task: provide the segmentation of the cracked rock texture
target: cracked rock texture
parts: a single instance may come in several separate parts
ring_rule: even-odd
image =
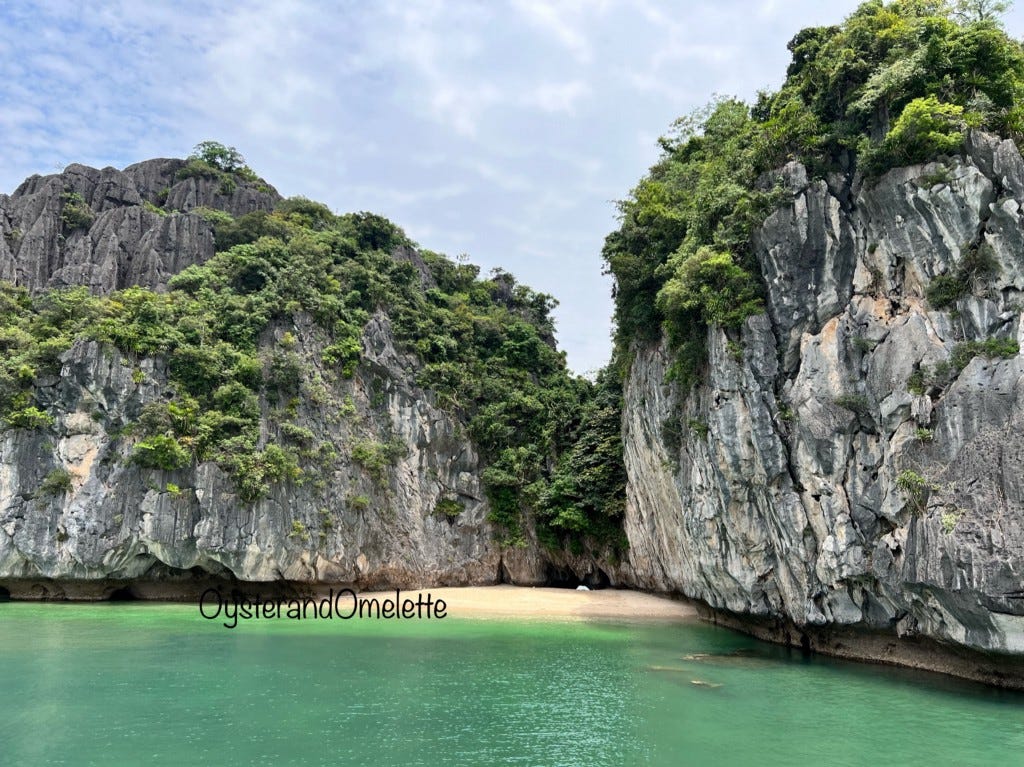
[[[112,168],[96,169],[73,163],[60,174],[30,177],[11,195],[0,195],[0,279],[31,289],[85,285],[95,292],[107,293],[135,284],[161,290],[169,278],[190,264],[204,262],[214,254],[213,230],[204,219],[190,211],[199,206],[224,210],[236,216],[257,210],[270,210],[281,198],[271,187],[240,181],[230,191],[214,178],[177,178],[177,174],[186,164],[184,160],[153,159],[118,170]],[[68,227],[62,217],[69,195],[79,195],[93,218],[88,226]]]
[[[255,503],[240,502],[231,478],[210,462],[171,472],[140,468],[129,461],[135,440],[128,429],[146,404],[173,397],[162,361],[131,361],[112,348],[80,341],[63,355],[60,376],[36,381],[38,399],[57,419],[52,427],[36,431],[12,429],[0,433],[0,596],[103,598],[127,583],[139,593],[145,583],[168,583],[161,596],[190,594],[189,584],[212,577],[257,583],[348,583],[363,587],[483,584],[505,580],[532,585],[547,580],[547,565],[536,545],[504,553],[494,541],[479,477],[482,467],[461,422],[433,404],[432,395],[416,386],[417,361],[396,351],[388,317],[381,311],[363,329],[363,360],[351,381],[333,377],[320,363],[324,340],[307,317],[267,329],[262,345],[276,345],[290,332],[310,367],[293,425],[312,433],[312,445],[331,445],[337,454],[306,468],[302,481],[272,485],[269,496]],[[161,291],[174,273],[214,255],[213,233],[206,220],[189,211],[200,205],[237,214],[272,209],[280,197],[269,187],[241,181],[228,194],[215,179],[176,177],[184,161],[157,159],[116,170],[72,165],[59,175],[28,178],[12,196],[0,195],[0,278],[33,290],[83,284],[99,294],[138,284]],[[352,447],[361,441],[401,444],[403,454],[381,473],[369,472],[352,457]],[[62,215],[70,193],[79,195],[91,214],[89,223],[69,231]],[[264,401],[261,446],[283,441]],[[41,489],[50,472],[68,473],[71,489],[49,493]],[[454,517],[435,512],[440,499],[459,500],[464,510]],[[394,257],[417,264],[425,281],[431,278],[415,251],[404,249]]]
[[[627,382],[624,418],[625,456],[629,478],[626,528],[631,547],[622,580],[639,587],[684,593],[728,614],[782,622],[799,632],[832,627],[922,637],[977,650],[1024,654],[1024,358],[974,358],[949,382],[931,374],[964,341],[1000,338],[1023,341],[1024,275],[1024,164],[1013,143],[975,132],[962,158],[892,171],[872,183],[846,177],[813,180],[795,163],[777,176],[792,191],[792,201],[771,214],[756,235],[756,250],[767,284],[767,314],[749,319],[741,332],[742,356],[720,329],[709,331],[710,362],[704,383],[685,393],[666,381],[667,351],[659,347],[639,351]],[[923,296],[932,277],[952,273],[970,248],[989,247],[999,269],[951,309],[934,311]],[[897,481],[904,471],[923,479],[923,489],[910,492]],[[924,393],[910,380],[916,369],[924,369]],[[681,433],[682,439],[666,442],[662,433]],[[683,428],[664,430],[672,420]]]
[[[780,624],[798,632],[924,638],[955,647],[1020,656],[1024,647],[1024,358],[972,358],[960,371],[942,372],[959,343],[996,338],[1024,341],[1024,161],[1011,143],[975,132],[961,158],[895,170],[874,181],[839,175],[816,181],[795,163],[771,178],[789,188],[792,200],[770,215],[756,235],[756,249],[767,284],[767,314],[749,319],[737,338],[712,328],[705,382],[686,393],[664,379],[670,359],[664,347],[638,349],[626,386],[623,422],[627,484],[627,556],[601,569],[585,558],[543,553],[536,543],[504,552],[493,540],[479,478],[482,467],[461,423],[415,384],[417,362],[396,349],[387,314],[377,313],[363,331],[363,360],[351,381],[316,368],[324,342],[308,317],[268,328],[264,344],[275,345],[290,332],[312,368],[293,423],[338,452],[300,482],[277,485],[257,504],[240,503],[231,480],[211,462],[165,473],[129,464],[134,437],[125,429],[148,403],[171,396],[160,360],[135,362],[95,343],[78,343],[64,354],[61,376],[36,382],[41,404],[58,417],[51,429],[0,432],[0,588],[18,596],[104,597],[124,583],[184,583],[207,575],[249,582],[351,583],[363,586],[550,582],[575,577],[688,595],[724,614]],[[119,171],[71,166],[61,175],[28,179],[12,196],[0,195],[0,277],[32,289],[83,284],[101,293],[136,284],[162,289],[172,274],[213,255],[212,231],[192,209],[204,205],[238,214],[274,206],[277,192],[242,182],[227,195],[214,179],[176,179],[181,160],[153,160]],[[989,251],[998,267],[952,307],[936,311],[923,296],[933,278],[954,273],[968,252]],[[403,455],[377,476],[351,458],[360,440],[399,443]],[[82,196],[92,217],[88,225],[69,230],[61,215],[69,191]],[[53,471],[68,472],[70,490],[44,493],[44,479]],[[458,499],[463,511],[450,518],[435,512],[440,499]],[[260,445],[282,440],[267,416]],[[394,257],[419,262],[411,249]]]
[[[9,430],[0,437],[0,582],[7,578],[28,595],[59,595],[74,581],[179,580],[191,572],[224,576],[250,582],[355,583],[364,586],[454,584],[495,582],[500,566],[500,550],[492,544],[479,479],[479,463],[458,422],[430,404],[430,398],[412,383],[414,369],[395,351],[386,315],[377,315],[364,330],[366,359],[353,379],[325,387],[322,404],[302,403],[294,423],[335,446],[341,458],[317,473],[309,469],[301,483],[273,484],[269,496],[253,504],[239,502],[231,479],[212,462],[171,472],[139,468],[128,461],[134,440],[118,431],[137,418],[143,405],[167,395],[162,363],[143,359],[140,371],[117,353],[92,342],[79,343],[65,354],[60,378],[41,388],[40,399],[59,419],[46,431]],[[407,451],[383,476],[377,477],[350,458],[351,446],[360,440],[398,439]],[[291,331],[308,348],[319,348],[313,324],[299,319],[294,326],[267,331],[275,337]],[[46,475],[56,469],[70,473],[71,490],[52,495],[38,491]],[[459,498],[465,510],[453,521],[432,512],[441,496]],[[268,444],[280,441],[280,434],[265,434]]]

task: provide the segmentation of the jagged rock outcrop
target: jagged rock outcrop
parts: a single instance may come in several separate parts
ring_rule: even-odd
[[[105,596],[122,582],[184,582],[197,573],[251,582],[346,583],[368,586],[490,583],[498,581],[502,555],[485,520],[487,509],[479,483],[480,463],[457,421],[431,404],[430,397],[413,383],[414,366],[395,350],[388,319],[383,313],[371,320],[364,333],[365,359],[354,379],[323,389],[319,402],[302,404],[291,428],[308,429],[318,442],[332,443],[344,456],[360,441],[396,440],[404,449],[392,468],[375,474],[349,458],[320,477],[308,473],[300,482],[275,485],[266,499],[243,504],[230,477],[211,462],[171,472],[145,469],[130,462],[131,441],[121,432],[138,418],[144,405],[168,396],[162,363],[145,359],[137,366],[116,352],[92,342],[80,342],[65,354],[60,378],[41,382],[41,402],[59,417],[48,431],[9,430],[0,435],[0,584],[17,596]],[[275,329],[272,334],[290,333],[313,349],[318,342],[312,324],[298,319],[294,327]],[[71,487],[55,492],[42,491],[48,473],[67,471]],[[465,509],[455,519],[434,512],[440,498],[457,498]]]
[[[232,479],[212,461],[165,473],[133,464],[131,427],[148,403],[167,401],[173,394],[160,358],[132,359],[92,341],[79,341],[63,355],[60,376],[34,382],[37,400],[57,421],[45,430],[8,429],[0,434],[0,588],[19,596],[103,597],[125,584],[169,583],[177,595],[198,578],[215,577],[253,583],[349,583],[363,586],[550,582],[561,577],[685,594],[760,635],[844,654],[898,660],[1022,686],[1024,669],[999,671],[999,663],[1024,651],[1024,357],[966,353],[963,344],[994,339],[1024,341],[1024,161],[1012,143],[974,132],[962,157],[893,171],[874,181],[839,174],[815,181],[795,162],[763,181],[787,188],[791,200],[767,218],[754,239],[767,290],[766,313],[748,320],[738,338],[712,328],[705,381],[686,393],[666,379],[670,353],[664,345],[637,350],[625,389],[624,424],[629,552],[621,562],[597,563],[589,556],[545,551],[528,528],[525,546],[504,548],[495,542],[480,478],[483,467],[461,420],[416,384],[420,363],[399,351],[387,313],[378,310],[363,330],[361,362],[350,380],[317,368],[326,342],[311,319],[300,313],[265,330],[261,349],[294,343],[311,361],[287,427],[341,456],[250,503],[243,502]],[[12,197],[0,196],[0,278],[34,289],[80,284],[102,293],[135,284],[161,289],[172,275],[213,255],[213,232],[203,217],[186,212],[161,215],[157,203],[182,212],[202,205],[238,214],[273,207],[277,193],[247,181],[232,188],[203,177],[177,179],[183,161],[154,160],[117,171],[71,166],[60,176],[30,178]],[[950,669],[932,650],[906,655],[917,638],[988,654],[998,660]],[[938,310],[924,296],[937,277],[963,276],[965,296]],[[383,472],[355,459],[359,443],[400,446]],[[399,248],[391,257],[411,265],[422,289],[436,287],[429,267],[413,248]],[[282,441],[271,404],[261,398],[261,446]],[[86,225],[68,226],[68,194],[84,202]],[[963,265],[984,251],[989,271],[964,278]]]
[[[260,401],[260,447],[298,440],[308,455],[305,473],[295,481],[272,483],[266,497],[244,502],[234,479],[211,460],[172,471],[143,468],[131,459],[139,436],[132,431],[147,404],[168,402],[176,395],[163,358],[134,358],[94,341],[77,341],[61,358],[60,374],[34,381],[34,400],[56,419],[52,426],[39,430],[8,428],[0,432],[0,594],[41,598],[104,598],[125,587],[142,596],[181,597],[213,578],[240,583],[303,586],[321,583],[403,587],[546,581],[549,566],[536,545],[504,551],[495,539],[480,478],[483,467],[459,416],[437,406],[431,393],[418,387],[419,360],[398,351],[389,317],[380,309],[363,329],[361,361],[350,380],[325,369],[323,332],[307,314],[271,324],[259,342],[262,350],[294,345],[308,363],[295,387],[302,390],[284,424],[265,396]],[[272,208],[282,198],[270,187],[236,178],[229,183],[202,176],[179,178],[184,160],[156,159],[117,170],[72,165],[60,175],[29,178],[12,196],[0,195],[0,278],[32,290],[83,285],[100,294],[135,285],[162,291],[172,275],[214,256],[213,229],[203,216],[188,212],[200,206],[238,215]],[[413,265],[425,290],[436,284],[419,252],[402,246],[392,258]],[[353,456],[359,444],[373,451],[389,449],[388,465],[369,465]]]
[[[958,374],[948,366],[957,344],[994,338],[1024,341],[1024,227],[1024,163],[1012,143],[974,132],[963,158],[892,171],[873,182],[838,177],[812,182],[799,164],[788,165],[778,177],[792,193],[792,201],[769,216],[756,236],[756,250],[767,285],[767,314],[749,319],[742,331],[742,355],[721,330],[709,331],[710,359],[705,381],[688,394],[666,381],[667,351],[663,346],[638,351],[627,385],[624,418],[625,456],[629,478],[626,530],[631,544],[624,580],[640,587],[685,593],[726,614],[779,627],[773,637],[828,646],[827,631],[843,629],[931,639],[976,650],[1024,654],[1024,357],[973,357]],[[997,268],[952,310],[935,311],[923,296],[935,276],[950,274],[979,246],[991,254]],[[665,442],[663,425],[671,420],[682,426],[683,439]]]
[[[274,189],[262,183],[234,180],[227,184],[211,177],[178,178],[178,172],[187,165],[184,160],[156,159],[132,165],[122,171],[112,168],[96,169],[74,163],[57,175],[30,177],[11,196],[0,194],[0,279],[34,290],[46,288],[84,285],[97,293],[108,293],[134,284],[162,290],[169,278],[192,263],[203,263],[215,253],[212,227],[200,216],[189,212],[200,206],[226,211],[235,216],[257,210],[270,210],[281,198]],[[69,203],[77,217],[64,215]]]

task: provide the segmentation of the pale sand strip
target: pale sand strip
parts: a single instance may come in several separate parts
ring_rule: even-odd
[[[637,620],[688,620],[696,617],[696,610],[686,603],[637,591],[606,589],[591,591],[579,591],[567,589],[497,585],[484,587],[447,587],[400,592],[403,599],[429,593],[435,600],[442,599],[447,603],[447,616],[459,618],[481,617],[498,618],[550,618],[583,620],[595,618]],[[395,591],[361,592],[359,597],[394,598]]]

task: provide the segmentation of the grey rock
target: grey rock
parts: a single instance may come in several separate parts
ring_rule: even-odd
[[[98,293],[107,293],[135,284],[163,290],[169,277],[191,264],[202,263],[214,254],[213,230],[203,218],[188,212],[200,206],[222,210],[236,216],[257,210],[271,210],[281,198],[274,189],[263,184],[239,181],[227,194],[216,179],[198,178],[179,179],[177,175],[185,161],[164,159],[135,164],[122,171],[110,168],[100,170],[73,163],[60,174],[30,177],[11,195],[0,196],[0,278],[34,291],[50,287],[83,285]],[[71,228],[62,220],[66,194],[80,195],[92,218],[85,225]],[[153,211],[162,207],[166,215]]]
[[[855,232],[842,212],[840,201],[831,194],[825,182],[817,181],[797,192],[791,205],[782,207],[770,216],[757,234],[757,252],[764,278],[771,294],[770,313],[785,348],[784,365],[790,370],[797,362],[800,335],[808,328],[818,328],[825,319],[834,315],[849,299],[853,277]],[[799,176],[806,180],[806,171]]]
[[[961,341],[1000,337],[1024,340],[1021,295],[1024,264],[1024,163],[1012,143],[974,132],[963,159],[893,170],[871,184],[809,181],[799,169],[786,167],[794,200],[769,216],[754,240],[768,287],[767,314],[746,321],[742,362],[727,354],[722,330],[709,330],[710,372],[706,381],[687,392],[664,382],[669,355],[663,345],[638,350],[625,389],[624,438],[628,477],[626,527],[631,549],[620,579],[634,586],[683,593],[728,614],[781,621],[800,630],[835,627],[922,637],[977,650],[1024,654],[1024,447],[1024,358],[972,360],[951,383],[932,385],[924,396],[908,392],[908,380],[917,368],[935,370]],[[932,277],[953,272],[967,248],[990,245],[999,273],[958,305],[959,315],[933,310],[923,297]],[[690,429],[678,445],[664,445],[661,426],[668,419],[707,424],[707,436]],[[898,483],[901,472],[912,472],[925,482],[917,498]],[[847,206],[831,190],[856,189]]]
[[[395,351],[388,318],[379,313],[367,327],[363,337],[368,359],[351,381],[340,379],[320,394],[332,407],[303,406],[294,422],[337,448],[340,457],[301,484],[281,484],[256,503],[241,502],[229,477],[213,463],[200,463],[173,473],[142,468],[129,461],[135,437],[117,435],[120,428],[136,419],[146,403],[164,398],[166,375],[161,362],[142,360],[139,377],[133,364],[115,351],[92,342],[78,343],[64,355],[60,380],[41,390],[40,398],[59,418],[48,431],[7,430],[0,440],[0,579],[76,581],[153,578],[158,573],[196,569],[252,582],[355,583],[366,587],[399,584],[404,587],[490,583],[499,580],[502,553],[486,520],[488,509],[479,481],[480,461],[463,432],[463,426],[432,404],[428,394],[416,388],[408,361]],[[408,449],[380,482],[351,459],[350,449],[358,440],[384,441],[397,438]],[[71,491],[51,496],[38,492],[44,477],[55,469],[69,472]],[[312,322],[299,320],[290,330],[307,349],[318,350]],[[442,497],[457,498],[466,510],[453,520],[433,512]],[[345,417],[324,417],[349,397],[356,410]],[[264,438],[271,443],[281,438],[272,431]]]
[[[110,582],[176,582],[196,573],[254,583],[348,583],[368,587],[547,582],[552,566],[600,580],[594,560],[567,557],[553,564],[530,532],[527,546],[505,550],[496,542],[480,477],[483,467],[461,420],[433,404],[433,396],[416,384],[420,361],[398,350],[387,314],[378,311],[363,329],[363,358],[351,381],[323,367],[323,334],[303,315],[268,329],[262,342],[273,345],[291,332],[306,361],[305,385],[317,390],[303,399],[293,424],[312,433],[315,444],[332,446],[337,456],[307,467],[304,481],[274,485],[268,495],[255,503],[242,502],[230,477],[212,461],[169,472],[141,468],[130,460],[136,439],[126,429],[147,405],[173,397],[163,360],[131,360],[95,342],[79,342],[63,355],[61,375],[35,381],[37,399],[58,418],[48,430],[0,430],[0,585],[20,595],[104,596]],[[273,208],[281,196],[261,183],[221,184],[216,178],[180,178],[185,161],[159,158],[116,170],[72,165],[61,174],[27,179],[12,196],[0,195],[0,278],[33,289],[81,285],[103,294],[135,284],[162,291],[173,275],[214,255],[213,229],[194,208],[217,208],[235,216]],[[405,452],[379,477],[363,468],[351,455],[359,441],[400,443]],[[79,194],[90,215],[84,225],[70,229],[61,217],[68,193]],[[393,257],[414,267],[425,290],[436,285],[424,259],[414,248],[400,248]],[[39,490],[50,472],[67,472],[72,489],[51,495]],[[261,448],[284,439],[263,402]],[[453,517],[434,512],[440,499],[458,500],[464,511]]]

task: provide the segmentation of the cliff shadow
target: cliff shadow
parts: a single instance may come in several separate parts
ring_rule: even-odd
[[[556,588],[575,589],[582,585],[593,590],[600,590],[611,586],[611,579],[600,567],[595,567],[581,574],[569,567],[564,567],[548,562],[546,569],[545,586]]]

